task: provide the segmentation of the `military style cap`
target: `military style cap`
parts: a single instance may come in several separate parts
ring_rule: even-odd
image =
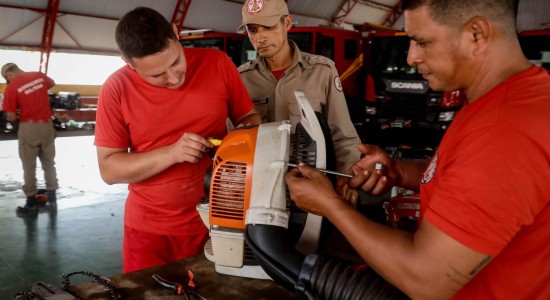
[[[285,15],[289,15],[288,7],[284,0],[246,0],[242,8],[242,23],[237,29],[237,31],[242,31],[247,24],[256,24],[270,27],[275,25],[280,20],[281,16]]]

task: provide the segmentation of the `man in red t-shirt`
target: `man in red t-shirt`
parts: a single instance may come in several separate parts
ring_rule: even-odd
[[[51,118],[52,114],[48,92],[56,84],[53,80],[41,72],[25,72],[13,63],[6,63],[1,70],[1,74],[8,83],[4,95],[3,110],[7,112],[7,118],[10,123],[19,120],[18,132],[19,154],[22,163],[24,174],[24,180],[23,191],[27,197],[25,206],[17,207],[16,212],[18,216],[32,215],[37,213],[37,204],[36,195],[38,191],[36,175],[36,159],[39,158],[44,172],[45,182],[50,206],[56,209],[56,189],[59,187],[55,165],[55,131]]]
[[[406,30],[411,40],[407,62],[416,68],[434,90],[450,91],[461,89],[467,94],[468,104],[460,111],[444,136],[434,157],[430,161],[418,162],[393,160],[377,146],[360,145],[359,149],[365,156],[348,171],[355,176],[347,182],[353,189],[359,187],[374,195],[385,194],[393,185],[420,192],[421,223],[417,232],[410,234],[372,222],[339,197],[322,174],[306,166],[291,171],[286,178],[291,195],[300,208],[325,216],[338,227],[369,266],[398,288],[414,299],[550,299],[550,165],[550,77],[546,70],[531,64],[522,53],[515,29],[515,0],[402,0]]]
[[[183,49],[178,40],[178,29],[169,23],[161,14],[149,8],[139,7],[123,16],[116,28],[116,40],[126,65],[111,75],[102,87],[99,96],[96,120],[95,140],[101,176],[106,183],[129,183],[129,194],[126,201],[123,249],[123,271],[128,272],[166,263],[200,253],[208,237],[208,230],[202,222],[195,207],[204,195],[204,174],[213,161],[204,152],[214,146],[205,138],[210,137],[221,139],[227,134],[226,122],[228,118],[236,125],[258,125],[261,121],[234,65],[224,52],[212,49]]]

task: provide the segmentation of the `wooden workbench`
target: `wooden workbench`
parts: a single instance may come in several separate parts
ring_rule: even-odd
[[[229,299],[248,300],[286,300],[303,299],[297,294],[283,287],[271,280],[260,280],[216,273],[214,264],[207,259],[201,254],[185,259],[164,265],[128,273],[111,276],[112,283],[122,295],[122,299],[132,299],[137,300],[146,299],[179,300],[186,298],[182,295],[177,295],[172,291],[162,287],[151,278],[154,273],[165,279],[184,284],[188,268],[194,273],[197,292],[208,300],[225,300]],[[353,263],[363,263],[361,259],[342,235],[332,224],[325,222],[325,232],[320,237],[319,253],[340,258]],[[94,282],[87,282],[72,286],[71,293],[83,299],[112,299],[104,287]]]
[[[253,300],[272,299],[276,300],[287,299],[299,299],[298,295],[270,280],[252,279],[221,274],[216,272],[213,263],[209,261],[202,254],[164,265],[110,277],[112,283],[119,291],[125,299],[159,299],[168,300],[185,299],[184,295],[177,295],[172,291],[162,287],[153,280],[151,276],[155,273],[167,280],[184,283],[188,268],[195,274],[196,291],[201,295],[209,300],[226,299]],[[94,282],[88,282],[72,286],[71,293],[83,299],[112,299],[102,286]]]

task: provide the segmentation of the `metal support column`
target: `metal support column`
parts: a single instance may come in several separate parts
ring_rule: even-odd
[[[333,15],[331,19],[331,24],[334,25],[340,25],[349,14],[353,8],[359,1],[360,0],[343,0],[339,8],[337,10]]]
[[[52,48],[54,31],[55,27],[56,21],[59,5],[59,0],[48,0],[48,8],[45,14],[45,19],[44,24],[41,44],[40,51],[41,51],[39,72],[40,71],[47,74],[50,54]]]
[[[178,0],[176,5],[174,9],[174,11],[171,22],[177,26],[178,30],[182,30],[182,27],[188,10],[192,0]]]
[[[389,27],[393,27],[402,15],[403,13],[401,9],[401,4],[402,0],[399,0],[385,19],[381,24],[384,26]]]

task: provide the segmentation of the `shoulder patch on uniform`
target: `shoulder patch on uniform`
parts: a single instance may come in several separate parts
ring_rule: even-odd
[[[437,151],[435,155],[432,159],[428,167],[423,174],[422,178],[421,179],[421,184],[428,184],[433,178],[436,172],[437,167],[438,163],[438,153]]]
[[[309,64],[324,64],[334,66],[334,62],[330,59],[324,56],[310,54],[305,57]]]
[[[238,69],[239,72],[243,72],[247,70],[252,69],[254,64],[253,65],[253,61],[249,61],[239,66]]]
[[[336,89],[340,92],[344,91],[343,90],[342,84],[340,79],[339,76],[335,76],[334,79],[334,84]]]

